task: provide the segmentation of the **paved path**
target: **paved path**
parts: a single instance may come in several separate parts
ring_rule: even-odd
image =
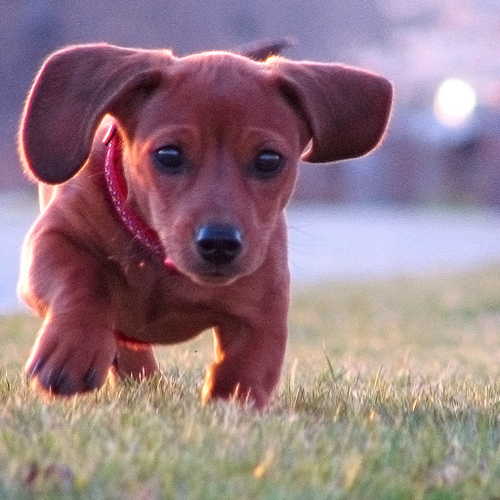
[[[334,207],[325,209],[310,207],[296,207],[290,211],[289,221],[291,270],[296,282],[316,282],[333,277],[361,279],[373,277],[397,275],[412,275],[437,271],[458,271],[500,261],[500,211],[493,209],[454,210],[450,209],[429,209],[406,207],[370,207]]]
[[[290,265],[294,283],[312,283],[335,279],[361,279],[373,277],[422,273],[443,270],[461,270],[500,261],[500,211],[490,209],[459,210],[383,207],[320,207],[292,206],[288,212],[290,240]],[[24,193],[2,193],[0,199],[0,313],[13,311],[21,308],[15,294],[15,289],[18,273],[19,250],[24,236],[38,212],[37,201]]]
[[[15,292],[18,275],[20,248],[25,235],[38,213],[37,199],[22,192],[17,193],[13,192],[6,193],[1,191],[0,196],[0,314],[22,309]]]

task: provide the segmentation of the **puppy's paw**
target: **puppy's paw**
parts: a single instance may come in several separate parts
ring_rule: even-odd
[[[159,366],[155,358],[153,349],[151,345],[144,343],[131,343],[119,338],[117,344],[117,355],[113,363],[114,375],[120,378],[131,378],[136,380],[140,380],[148,378],[159,372]]]
[[[105,331],[99,334],[79,330],[71,332],[65,329],[63,333],[56,333],[53,327],[43,329],[39,336],[28,361],[25,370],[33,385],[38,388],[55,395],[68,396],[93,390],[102,386],[106,379],[108,371],[111,366],[116,355],[116,343],[112,334]]]
[[[202,401],[205,404],[218,399],[236,401],[245,405],[248,405],[260,410],[266,406],[271,396],[271,391],[265,389],[260,381],[257,380],[245,379],[245,375],[225,372],[223,364],[215,364],[208,369],[201,393]]]

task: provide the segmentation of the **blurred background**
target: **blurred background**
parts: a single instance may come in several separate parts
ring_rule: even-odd
[[[3,260],[0,270],[0,283],[9,292],[0,292],[0,312],[4,293],[6,303],[13,304],[19,245],[22,235],[36,215],[36,204],[26,212],[27,201],[20,193],[35,191],[24,178],[16,154],[16,134],[23,102],[34,76],[46,55],[64,45],[97,41],[146,48],[172,48],[177,55],[212,49],[229,49],[259,39],[293,38],[296,45],[285,53],[288,58],[340,62],[362,66],[388,77],[396,88],[393,117],[383,146],[367,157],[330,166],[308,165],[302,169],[290,216],[292,273],[297,277],[328,277],[340,275],[369,275],[392,271],[403,272],[434,268],[500,259],[500,113],[500,2],[496,0],[153,0],[146,1],[76,0],[0,0],[0,244]],[[308,204],[320,202],[322,209],[302,209]]]
[[[328,168],[323,166],[303,168],[296,199],[338,202],[369,202],[378,201],[403,203],[460,202],[500,205],[500,59],[499,55],[500,3],[496,0],[248,0],[151,0],[147,1],[73,0],[0,0],[0,155],[3,159],[0,172],[0,190],[27,185],[17,165],[15,138],[21,108],[31,82],[42,61],[51,51],[68,44],[100,41],[147,48],[172,48],[177,55],[210,49],[227,49],[262,38],[292,37],[297,44],[285,54],[289,58],[344,62],[362,66],[381,73],[393,81],[396,91],[394,115],[385,143],[373,156]]]

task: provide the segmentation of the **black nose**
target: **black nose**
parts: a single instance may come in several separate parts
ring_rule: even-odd
[[[211,224],[207,224],[199,229],[196,234],[196,243],[198,252],[204,260],[212,264],[219,266],[230,264],[240,253],[242,249],[242,236],[239,230],[229,225]]]

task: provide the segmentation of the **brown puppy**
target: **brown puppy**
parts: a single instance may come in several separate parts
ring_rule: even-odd
[[[54,394],[69,395],[101,387],[111,367],[123,375],[146,378],[158,369],[151,345],[183,342],[212,327],[215,335],[215,362],[209,369],[201,392],[204,402],[216,397],[248,399],[260,408],[267,403],[279,377],[286,346],[289,278],[284,210],[294,187],[298,161],[327,162],[360,156],[374,149],[384,134],[391,107],[392,89],[387,80],[364,71],[341,65],[291,61],[275,57],[259,62],[244,56],[219,51],[176,58],[169,50],[137,50],[101,44],[69,47],[52,55],[44,64],[29,95],[21,124],[20,149],[25,168],[40,181],[41,214],[26,239],[22,260],[19,295],[45,320],[25,369],[39,387]],[[263,51],[255,50],[255,58],[262,59]]]

